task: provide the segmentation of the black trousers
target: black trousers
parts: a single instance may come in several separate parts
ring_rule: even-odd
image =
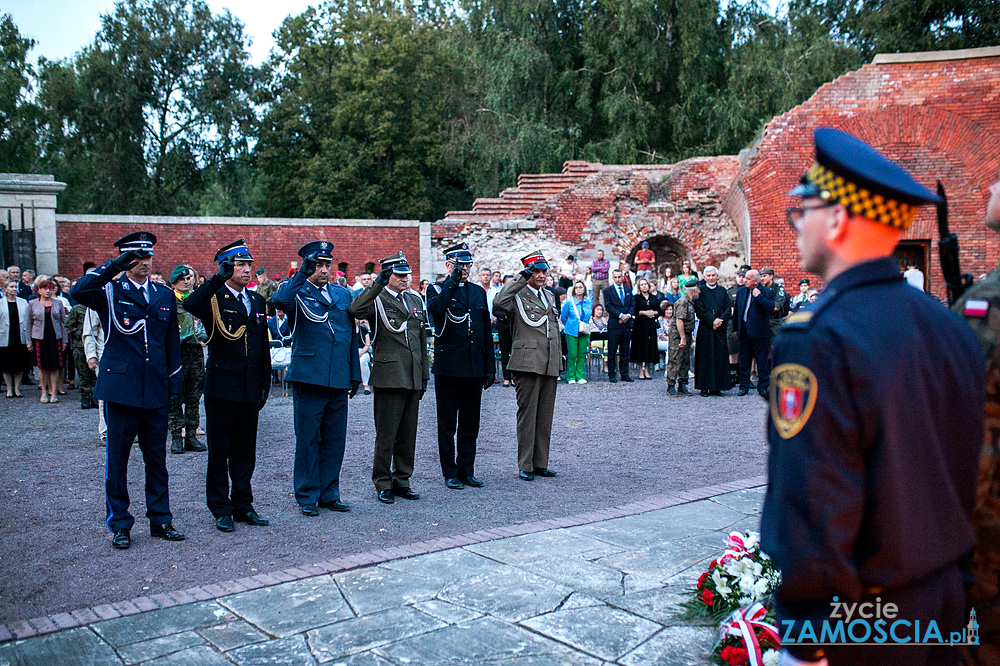
[[[476,452],[476,444],[480,427],[480,417],[484,378],[470,378],[435,375],[435,392],[438,427],[438,443],[442,471],[445,478],[466,477],[474,475],[474,464]],[[456,455],[456,431],[457,433],[457,458]]]
[[[607,348],[608,376],[613,377],[619,370],[622,377],[627,377],[629,373],[629,364],[632,327],[616,327],[608,329],[608,344]]]
[[[739,387],[749,389],[752,385],[750,379],[752,361],[756,360],[758,379],[757,391],[761,393],[768,392],[771,367],[770,342],[768,338],[751,338],[744,336],[739,339]]]
[[[507,367],[510,357],[512,346],[512,336],[509,329],[507,330],[500,329],[498,332],[498,342],[500,350],[502,375],[504,379],[509,381],[512,377]]]
[[[108,427],[106,450],[107,457],[106,478],[107,524],[112,532],[122,529],[132,529],[135,520],[128,510],[130,500],[127,485],[127,468],[133,442],[137,435],[145,469],[145,487],[146,515],[151,524],[164,524],[173,522],[169,507],[168,484],[168,474],[166,464],[167,406],[157,409],[143,409],[105,401],[106,418]]]
[[[330,502],[340,499],[339,480],[345,449],[348,411],[348,390],[331,388],[299,382],[293,382],[293,420],[296,439],[293,478],[296,500],[300,505],[315,504],[319,501]]]
[[[253,509],[253,498],[251,480],[255,467],[258,418],[258,404],[223,400],[206,396],[205,401],[208,454],[206,481],[207,506],[215,517],[245,514]]]

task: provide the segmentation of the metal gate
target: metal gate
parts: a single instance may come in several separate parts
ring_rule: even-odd
[[[37,271],[36,261],[35,222],[34,207],[26,209],[23,203],[19,209],[3,209],[0,223],[0,267],[5,267],[12,265],[17,265],[23,270],[27,269]]]

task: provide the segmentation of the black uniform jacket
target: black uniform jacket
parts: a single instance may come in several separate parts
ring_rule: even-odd
[[[977,542],[970,522],[983,434],[985,369],[982,353],[971,329],[935,299],[905,284],[892,257],[859,264],[834,278],[810,310],[791,315],[776,340],[770,386],[768,486],[762,517],[762,546],[783,572],[777,596],[778,619],[819,621],[830,616],[832,596],[846,602],[892,590],[959,562]]]
[[[248,316],[244,305],[225,284],[225,280],[220,275],[215,275],[184,299],[184,308],[202,321],[209,336],[208,348],[209,352],[205,378],[204,394],[208,397],[237,402],[258,403],[269,388],[271,368],[265,298],[255,292],[247,290],[251,304],[251,312]],[[217,328],[212,303],[213,295],[218,303],[219,323],[226,333],[233,335],[242,327],[246,326],[244,335],[237,339],[230,339]]]
[[[434,319],[436,334],[432,372],[438,375],[460,377],[483,377],[495,371],[495,361],[490,317],[485,290],[478,285],[470,283],[460,286],[450,278],[431,286],[427,293],[428,309]]]

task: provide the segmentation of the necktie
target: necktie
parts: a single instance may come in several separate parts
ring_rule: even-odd
[[[321,294],[323,298],[327,303],[331,303],[332,302],[328,291],[326,287],[325,287],[321,289]]]
[[[620,301],[624,304],[624,292],[622,286],[618,285],[620,286],[617,286],[617,290],[619,297]]]
[[[548,303],[544,292],[544,288],[539,290],[538,295],[543,305],[547,310],[548,307]]]
[[[749,308],[753,297],[752,292],[748,292],[747,297],[747,304],[743,316],[743,321],[746,322],[748,317]]]
[[[139,288],[139,290],[140,296],[142,301],[147,304],[149,303],[148,298],[146,292],[146,286],[144,285]]]

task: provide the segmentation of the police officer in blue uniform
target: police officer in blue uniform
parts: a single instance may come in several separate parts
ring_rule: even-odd
[[[171,288],[150,281],[155,234],[139,230],[114,242],[120,254],[96,270],[81,277],[71,291],[72,298],[98,312],[106,337],[94,398],[104,401],[108,428],[106,482],[107,524],[113,535],[112,546],[123,550],[131,545],[130,532],[135,520],[128,510],[127,465],[133,441],[137,436],[144,461],[146,512],[152,536],[172,541],[184,540],[184,535],[174,529],[169,504],[166,450],[168,403],[180,401],[181,365],[179,331],[174,294]]]
[[[234,520],[253,526],[268,526],[269,520],[257,514],[253,506],[251,480],[255,468],[258,416],[269,396],[271,368],[265,298],[246,288],[252,277],[253,259],[243,238],[223,247],[215,254],[218,272],[184,300],[184,308],[204,323],[208,337],[208,359],[204,388],[207,436],[209,444],[206,483],[207,505],[215,518],[217,529],[224,532],[234,532]]]
[[[298,253],[302,260],[300,268],[291,279],[282,284],[272,299],[274,306],[286,312],[292,327],[291,362],[284,378],[292,385],[296,450],[293,476],[296,499],[304,516],[316,516],[320,507],[344,513],[351,507],[340,499],[339,479],[345,448],[349,397],[353,398],[362,383],[355,323],[347,311],[353,297],[348,290],[330,281],[333,243],[317,240],[302,246]]]
[[[797,233],[802,269],[822,276],[827,288],[810,309],[790,315],[776,340],[770,386],[769,483],[762,516],[762,546],[783,572],[775,598],[782,636],[801,637],[808,621],[819,637],[824,619],[833,624],[834,603],[896,605],[895,620],[907,620],[912,643],[915,621],[921,622],[920,642],[934,620],[944,637],[965,627],[962,564],[977,540],[970,524],[983,431],[984,363],[975,336],[959,319],[931,297],[907,286],[891,253],[916,216],[919,205],[937,202],[938,197],[867,144],[836,129],[815,130],[816,161],[790,195],[803,198],[799,207],[787,211]],[[921,645],[827,645],[806,633],[806,643],[784,642],[783,663],[946,665],[959,662],[956,648]]]
[[[437,412],[439,454],[446,487],[459,491],[465,486],[482,487],[483,483],[474,476],[474,466],[480,423],[482,392],[494,385],[495,365],[490,318],[485,289],[468,281],[473,259],[467,244],[462,243],[444,250],[449,278],[431,286],[427,293],[427,306],[435,324],[434,361],[431,371],[435,376],[435,392]]]

